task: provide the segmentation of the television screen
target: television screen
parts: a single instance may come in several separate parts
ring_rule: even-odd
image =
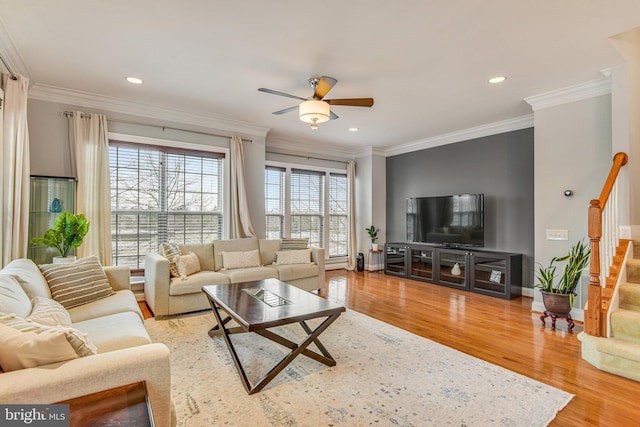
[[[484,194],[465,194],[457,195],[430,197],[420,197],[407,199],[406,219],[407,223],[407,240],[411,242],[419,242],[451,246],[469,246],[484,247]]]

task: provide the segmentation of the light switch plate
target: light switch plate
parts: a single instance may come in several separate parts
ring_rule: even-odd
[[[564,229],[547,229],[546,232],[546,239],[549,240],[568,240],[568,230]]]

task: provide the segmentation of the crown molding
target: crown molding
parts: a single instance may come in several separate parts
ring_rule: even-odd
[[[534,123],[532,114],[528,115],[492,123],[454,132],[433,137],[388,148],[384,151],[384,156],[392,156],[459,142],[512,131],[533,127]]]
[[[161,107],[142,104],[115,98],[85,92],[45,85],[35,84],[29,91],[28,98],[36,100],[65,104],[98,110],[154,119],[174,122],[234,133],[238,133],[265,138],[270,128],[248,122],[192,113]]]
[[[32,81],[31,74],[28,68],[16,46],[12,38],[8,32],[1,18],[0,19],[0,53],[10,67],[12,72],[21,75]]]
[[[320,156],[328,160],[337,159],[354,159],[356,152],[342,146],[312,143],[306,142],[294,141],[282,139],[266,138],[266,151],[283,154],[293,153]],[[326,155],[329,151],[331,155]]]
[[[611,81],[606,78],[592,81],[528,97],[524,99],[532,108],[535,111],[542,109],[574,102],[591,98],[598,96],[611,94]],[[603,70],[603,74],[606,74],[606,70]]]

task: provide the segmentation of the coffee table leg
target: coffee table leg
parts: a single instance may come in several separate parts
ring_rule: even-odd
[[[316,329],[312,331],[307,327],[309,335],[300,343],[297,346],[293,343],[295,347],[292,352],[287,355],[248,391],[249,395],[260,391],[272,380],[296,357],[301,353],[303,353],[309,357],[318,360],[317,358],[306,353],[305,350],[311,342],[318,342],[318,336],[329,326],[336,320],[340,313],[329,316]],[[322,359],[320,362],[333,366],[337,363],[327,352],[324,356],[328,356],[327,364]],[[272,334],[286,341],[290,341],[275,334]],[[320,357],[318,354],[308,351],[313,355]],[[255,332],[262,334],[264,331]],[[286,345],[284,346],[291,348],[290,346]],[[268,338],[270,336],[263,335]],[[280,340],[276,341],[280,343]]]

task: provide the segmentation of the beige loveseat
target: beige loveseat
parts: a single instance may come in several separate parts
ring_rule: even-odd
[[[325,275],[324,266],[324,248],[311,247],[311,263],[284,265],[275,264],[278,251],[282,249],[282,241],[252,238],[217,240],[212,243],[197,245],[179,245],[181,253],[193,252],[199,259],[201,271],[186,277],[171,277],[169,269],[169,260],[158,253],[147,253],[145,261],[145,283],[144,287],[145,299],[155,316],[163,316],[208,309],[210,305],[201,288],[206,285],[237,283],[272,278],[278,279],[308,291],[318,290],[324,286]],[[222,252],[244,252],[259,249],[260,266],[234,269],[223,269]]]
[[[0,373],[0,404],[45,404],[54,403],[141,381],[145,381],[156,426],[171,426],[176,424],[171,398],[169,349],[163,344],[152,342],[144,327],[143,317],[134,295],[130,290],[129,267],[104,267],[109,285],[116,292],[109,296],[66,310],[72,323],[69,327],[84,333],[88,342],[94,346],[98,353],[49,364],[23,368]],[[22,339],[22,335],[16,334],[16,324],[33,323],[35,309],[30,304],[35,302],[49,304],[52,297],[48,283],[38,267],[30,259],[18,259],[9,263],[0,273],[0,310],[4,323],[0,322],[0,346],[5,347],[0,351],[7,351],[9,340]],[[42,336],[49,333],[45,331],[37,335]]]

